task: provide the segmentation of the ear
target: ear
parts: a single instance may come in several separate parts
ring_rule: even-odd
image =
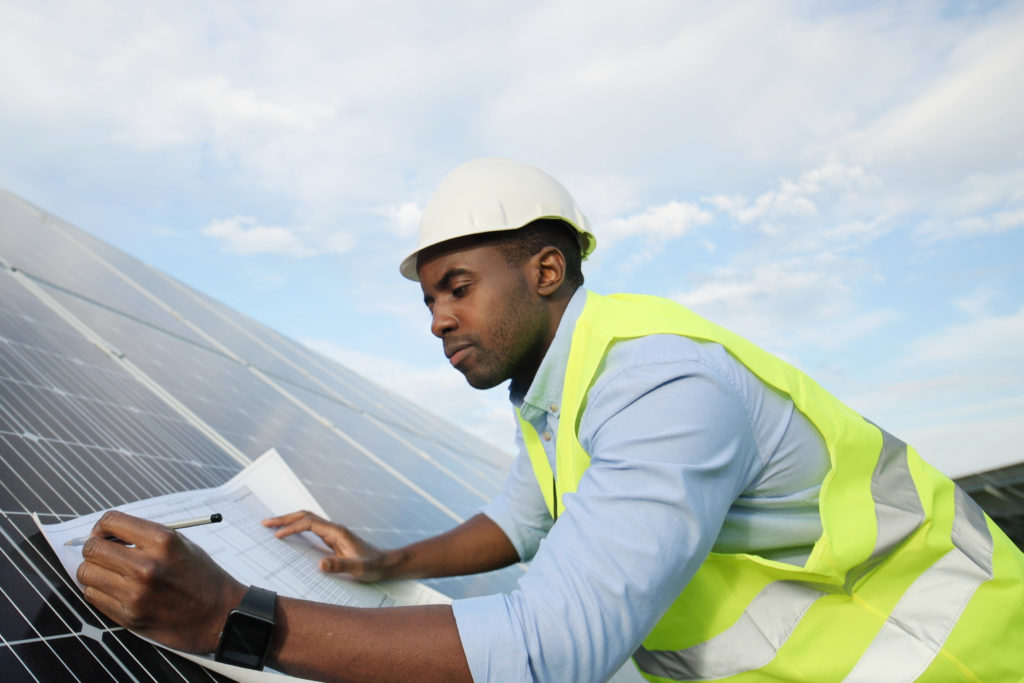
[[[542,296],[549,296],[558,291],[564,281],[566,270],[565,258],[560,250],[552,246],[546,246],[531,258],[531,262],[536,263],[537,292]]]

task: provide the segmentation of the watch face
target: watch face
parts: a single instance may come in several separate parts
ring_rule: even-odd
[[[218,661],[248,668],[261,669],[273,635],[274,622],[236,610],[229,614],[216,657]]]

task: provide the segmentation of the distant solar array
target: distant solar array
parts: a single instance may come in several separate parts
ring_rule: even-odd
[[[34,511],[47,523],[159,494],[221,484],[270,447],[275,447],[334,519],[345,522],[372,542],[389,548],[449,529],[496,494],[504,477],[501,457],[494,448],[350,371],[13,196],[0,191],[0,679],[6,681],[211,680],[217,675],[139,640],[94,611],[65,576],[30,518]],[[523,570],[515,566],[499,572],[427,583],[454,598],[510,590]]]
[[[1018,547],[1024,550],[1024,462],[958,478],[957,483],[980,504],[989,516],[1002,528]]]

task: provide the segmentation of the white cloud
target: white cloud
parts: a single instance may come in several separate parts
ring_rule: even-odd
[[[388,221],[388,227],[397,235],[401,237],[411,237],[416,234],[423,209],[416,201],[407,201],[397,204],[390,205],[377,209],[376,213],[385,217]]]
[[[861,165],[843,163],[833,156],[820,166],[804,173],[795,181],[784,178],[780,179],[778,189],[764,192],[751,201],[740,195],[716,195],[705,198],[706,202],[730,215],[743,224],[758,223],[763,231],[771,233],[778,232],[774,225],[795,219],[821,218],[823,203],[836,204],[861,190],[877,184],[877,179],[871,178]]]
[[[1003,170],[1019,166],[1019,150],[1024,140],[1024,129],[1019,125],[1024,118],[1024,99],[1018,89],[1008,88],[1024,70],[1024,43],[1019,39],[1024,26],[1024,11],[1019,3],[1010,3],[990,21],[963,32],[937,62],[941,69],[939,77],[922,83],[908,92],[912,95],[900,106],[889,109],[873,124],[856,135],[856,145],[874,160],[908,166],[906,170],[920,174],[918,181],[960,177],[980,171]]]
[[[224,75],[219,75],[187,80],[179,83],[175,97],[183,108],[194,110],[197,114],[215,120],[218,127],[226,128],[230,126],[279,127],[309,130],[316,128],[320,123],[334,116],[336,112],[331,106],[315,102],[281,102],[262,96],[252,89],[233,86]]]
[[[797,3],[718,3],[713,9],[699,4],[640,2],[627,17],[619,12],[612,20],[605,6],[581,10],[576,3],[556,3],[524,13],[514,35],[524,44],[553,46],[521,57],[520,69],[509,77],[507,88],[488,106],[485,118],[488,132],[504,145],[543,159],[557,149],[561,157],[580,160],[580,165],[625,168],[704,193],[728,183],[743,183],[765,168],[791,168],[827,154],[836,138],[865,125],[925,74],[933,77],[937,57],[957,40],[934,9],[873,6],[854,11],[808,13]],[[569,36],[561,28],[568,20],[575,29]]]
[[[886,229],[885,219],[873,216],[874,202],[863,200],[863,196],[879,190],[882,183],[861,164],[843,163],[834,154],[824,162],[792,179],[780,178],[775,189],[764,191],[750,199],[739,193],[718,193],[701,200],[724,220],[731,219],[741,230],[732,238],[729,250],[718,247],[711,253],[721,253],[725,263],[703,271],[698,264],[688,275],[690,286],[685,292],[677,288],[673,297],[685,305],[779,353],[798,355],[807,347],[830,349],[855,347],[857,341],[902,316],[885,302],[872,302],[868,290],[884,280],[884,271],[867,250],[870,241]],[[744,226],[755,227],[754,234]]]
[[[969,174],[943,186],[945,191],[938,197],[920,196],[916,200],[919,205],[925,204],[925,218],[914,228],[914,237],[921,244],[925,245],[952,240],[962,240],[980,236],[991,236],[1017,229],[1024,225],[1024,169],[1018,168],[996,173],[991,172]]]
[[[856,284],[871,276],[871,271],[862,263],[846,260],[828,252],[813,256],[797,257],[749,266],[735,265],[718,268],[698,286],[673,296],[680,303],[778,353],[791,353],[805,343],[832,349],[854,344],[858,339],[895,319],[897,312],[884,308],[863,311],[858,297]]]
[[[324,236],[321,242],[323,251],[327,253],[338,254],[345,254],[351,252],[356,245],[356,239],[350,234],[342,232],[334,232]]]
[[[936,7],[869,7],[854,11],[807,13],[799,3],[723,4],[714,8],[643,1],[625,17],[613,3],[558,2],[517,5],[514,21],[502,5],[458,6],[452,13],[478,28],[466,33],[459,21],[438,22],[432,9],[409,2],[390,8],[321,5],[300,11],[284,6],[223,6],[216,11],[142,2],[127,12],[99,2],[50,12],[37,3],[7,3],[0,13],[0,79],[7,83],[0,106],[20,122],[38,120],[40,128],[62,138],[86,134],[105,148],[103,156],[162,148],[190,150],[202,164],[211,158],[229,167],[223,178],[236,188],[278,194],[328,221],[338,205],[378,206],[431,189],[444,171],[470,156],[498,152],[540,164],[568,179],[592,218],[618,217],[635,208],[652,184],[674,188],[679,199],[749,186],[765,169],[784,174],[840,148],[844,157],[872,164],[898,156],[891,142],[914,139],[913,154],[948,136],[949,121],[965,136],[961,119],[923,116],[916,111],[941,112],[951,100],[972,115],[994,116],[992,133],[971,132],[1019,149],[1004,138],[1020,110],[1020,100],[1002,86],[1017,72],[1019,12],[962,26],[948,21]],[[748,201],[742,220],[760,218],[763,230],[780,229],[766,216],[812,215],[818,202],[801,180]],[[962,101],[930,92],[959,92],[952,80],[970,87]],[[914,129],[922,118],[935,121],[926,137]],[[403,214],[394,228],[408,235],[410,223]],[[624,220],[621,229],[651,230]]]
[[[976,370],[982,367],[992,368],[1000,378],[992,377],[1001,384],[1010,379],[1024,382],[1024,366],[1021,362],[1021,351],[1024,347],[1024,305],[1016,311],[1005,315],[978,316],[966,322],[951,325],[937,332],[922,337],[914,344],[912,356],[914,363],[934,363],[948,369]]]
[[[301,229],[261,225],[255,217],[238,215],[230,218],[214,220],[199,231],[204,235],[219,241],[224,251],[242,255],[249,255],[267,253],[302,258],[325,254],[348,254],[355,248],[357,241],[352,234],[337,230],[314,230],[307,228]]]
[[[621,219],[612,220],[600,233],[600,238],[607,244],[632,236],[642,235],[660,241],[682,236],[694,228],[712,222],[712,215],[693,203],[672,201],[667,203],[650,207],[641,213]]]
[[[917,447],[924,457],[949,473],[956,475],[989,469],[1020,459],[1018,444],[1024,440],[1024,422],[1020,419],[1024,406],[1024,369],[1020,349],[1024,348],[1024,306],[1012,313],[996,314],[988,312],[991,291],[983,289],[956,299],[954,304],[972,316],[970,320],[925,333],[911,343],[901,358],[881,359],[882,368],[861,381],[863,386],[851,389],[848,401],[853,407]]]
[[[589,173],[578,170],[570,170],[563,172],[557,168],[549,169],[565,185],[581,207],[593,225],[602,227],[612,220],[634,210],[638,204],[638,194],[641,182],[635,177],[611,173]]]
[[[990,212],[994,207],[1017,206],[1024,206],[1024,168],[1017,168],[1003,172],[986,172],[965,174],[958,181],[953,191],[945,193],[936,200],[936,213],[941,216],[965,216],[980,215]]]
[[[977,318],[984,317],[990,315],[990,305],[998,292],[986,285],[975,290],[953,298],[952,303],[954,307],[969,316]]]
[[[297,257],[306,257],[314,255],[316,251],[303,245],[294,232],[288,228],[263,226],[259,225],[255,218],[247,216],[235,216],[227,219],[215,220],[201,230],[202,234],[220,241],[223,249],[235,253],[245,255],[264,253],[271,253]]]
[[[927,244],[943,240],[964,239],[984,235],[993,235],[1024,227],[1024,206],[1006,211],[998,211],[985,215],[980,215],[963,218],[948,218],[936,217],[929,220],[919,226],[915,233],[922,243]]]

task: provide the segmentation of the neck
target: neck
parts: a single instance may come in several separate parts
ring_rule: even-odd
[[[524,392],[529,388],[554,338],[569,303],[577,288],[564,286],[547,298],[546,303],[548,310],[548,323],[543,335],[541,342],[536,348],[536,353],[526,364],[523,371],[512,377],[512,382]]]
[[[578,288],[576,287],[562,286],[556,293],[552,295],[548,302],[550,313],[550,323],[547,337],[544,346],[545,353],[554,337],[563,316],[571,299]]]

